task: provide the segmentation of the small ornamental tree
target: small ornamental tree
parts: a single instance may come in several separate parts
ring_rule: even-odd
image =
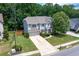
[[[9,35],[7,26],[4,26],[4,30],[3,37],[4,39],[9,40]]]
[[[64,33],[69,30],[70,27],[69,22],[69,18],[65,13],[61,11],[62,12],[58,12],[53,15],[53,32],[56,33]]]

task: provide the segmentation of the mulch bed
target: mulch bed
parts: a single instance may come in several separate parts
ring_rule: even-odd
[[[23,30],[17,30],[16,33],[17,37],[18,36],[23,34]]]

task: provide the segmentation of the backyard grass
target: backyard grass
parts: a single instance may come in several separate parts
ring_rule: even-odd
[[[56,36],[52,36],[52,37],[47,39],[47,41],[51,44],[55,46],[56,45],[62,44],[65,43],[76,40],[79,40],[79,38],[70,36],[68,35],[58,35]]]

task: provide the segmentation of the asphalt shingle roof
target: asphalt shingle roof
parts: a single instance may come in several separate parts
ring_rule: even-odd
[[[35,16],[33,17],[27,17],[24,19],[27,23],[28,24],[36,24],[41,23],[39,24],[46,23],[50,23],[51,21],[51,17],[43,16]]]
[[[72,18],[70,22],[71,29],[73,29],[77,30],[77,29],[79,26],[79,18]]]

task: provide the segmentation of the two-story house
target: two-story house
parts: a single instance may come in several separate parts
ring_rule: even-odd
[[[35,16],[33,17],[28,17],[24,18],[23,22],[24,28],[24,32],[28,32],[30,34],[34,33],[35,34],[39,34],[41,32],[45,32],[49,33],[47,32],[52,32],[52,23],[51,19],[53,19],[51,17],[43,16]]]

